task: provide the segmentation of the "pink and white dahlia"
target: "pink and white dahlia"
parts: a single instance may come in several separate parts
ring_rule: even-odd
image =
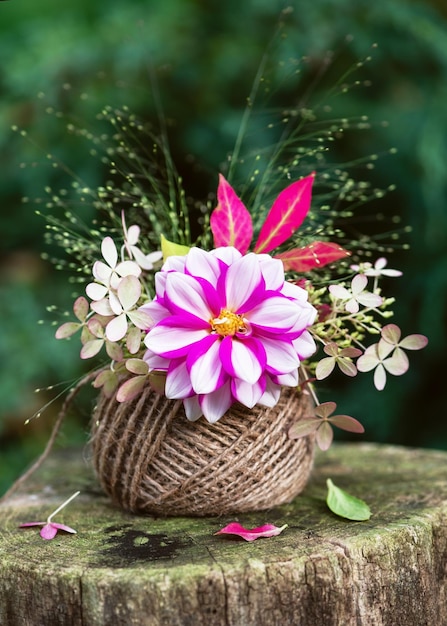
[[[161,271],[156,274],[156,298],[141,309],[151,316],[155,323],[149,330],[145,339],[147,349],[144,358],[151,370],[162,370],[167,372],[165,392],[169,399],[183,399],[187,418],[193,421],[203,415],[210,422],[215,422],[237,401],[251,409],[256,403],[271,407],[277,403],[282,385],[294,387],[298,384],[298,368],[301,360],[310,356],[315,350],[315,344],[307,328],[314,322],[317,311],[307,300],[307,292],[300,287],[285,281],[283,263],[265,254],[250,253],[244,256],[233,247],[222,247],[209,252],[194,247],[184,257],[174,256],[168,258]]]

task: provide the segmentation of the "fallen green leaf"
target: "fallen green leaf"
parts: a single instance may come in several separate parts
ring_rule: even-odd
[[[331,479],[327,479],[326,483],[328,488],[328,493],[326,502],[330,510],[335,514],[341,517],[354,521],[364,521],[370,519],[371,513],[369,506],[364,501],[349,494],[334,484]]]

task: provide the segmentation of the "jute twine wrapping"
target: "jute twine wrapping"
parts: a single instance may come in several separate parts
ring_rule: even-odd
[[[210,424],[203,418],[191,423],[186,419],[181,401],[169,400],[148,388],[134,402],[120,403],[101,395],[93,416],[92,443],[93,462],[101,485],[116,504],[129,511],[162,515],[191,515],[195,516],[216,515],[267,509],[290,501],[304,488],[312,468],[314,444],[313,436],[291,441],[287,436],[289,426],[304,414],[312,414],[312,405],[307,396],[299,396],[295,390],[283,389],[279,402],[274,408],[256,407],[250,410],[238,403],[215,424]]]

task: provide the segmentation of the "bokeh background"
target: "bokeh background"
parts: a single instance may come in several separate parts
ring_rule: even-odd
[[[334,149],[332,158],[343,162],[397,148],[397,155],[377,160],[375,168],[364,175],[380,188],[396,185],[396,190],[379,202],[382,215],[397,215],[413,229],[398,243],[388,265],[402,269],[405,277],[393,280],[396,318],[404,333],[421,332],[430,338],[427,350],[410,354],[411,367],[405,377],[392,379],[381,394],[374,390],[371,376],[364,374],[347,387],[341,377],[326,391],[343,412],[359,417],[367,429],[365,440],[447,449],[447,417],[443,397],[447,318],[447,6],[444,0],[297,0],[288,4],[274,0],[95,0],[10,0],[0,3],[0,195],[1,229],[0,283],[0,491],[7,486],[43,448],[58,405],[56,401],[40,418],[25,426],[23,422],[62,389],[33,393],[35,388],[71,380],[83,373],[75,342],[56,342],[50,321],[58,315],[47,311],[48,304],[67,310],[74,288],[67,276],[43,259],[45,221],[35,214],[39,199],[66,184],[70,174],[52,166],[48,153],[90,185],[100,184],[105,172],[99,160],[91,159],[86,144],[66,132],[67,120],[74,120],[94,132],[102,133],[96,115],[105,105],[124,106],[148,121],[156,120],[157,99],[154,76],[167,122],[172,152],[189,194],[202,198],[216,189],[216,173],[233,145],[238,127],[259,63],[274,33],[282,10],[288,6],[285,33],[270,49],[273,82],[277,71],[278,85],[273,98],[277,106],[311,86],[315,99],[345,70],[372,53],[372,59],[359,72],[363,88],[350,90],[339,104],[339,113],[347,117],[365,115],[375,123],[370,131],[354,133]],[[78,416],[67,419],[58,446],[86,441],[90,397],[80,402]],[[304,57],[310,71],[304,84],[283,79],[283,59]],[[86,221],[93,216],[89,204],[77,208]],[[333,51],[334,60],[327,70],[328,51]],[[411,245],[409,251],[401,249],[401,241]]]

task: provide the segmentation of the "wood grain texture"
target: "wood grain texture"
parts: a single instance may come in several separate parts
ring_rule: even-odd
[[[64,451],[52,457],[22,492],[0,507],[1,523],[0,550],[0,625],[5,626],[311,626],[414,626],[447,623],[447,453],[367,444],[342,444],[318,456],[311,483],[293,503],[264,512],[217,518],[163,518],[133,516],[116,509],[99,490],[81,451]],[[348,522],[334,516],[325,506],[326,480],[329,476],[339,486],[366,500],[374,513],[368,522]],[[44,519],[66,498],[79,488],[82,494],[55,519],[77,529],[78,535],[59,535],[52,541],[41,540],[37,529],[18,529],[18,523]],[[290,525],[280,536],[251,543],[212,534],[234,519],[249,527],[270,523]]]

